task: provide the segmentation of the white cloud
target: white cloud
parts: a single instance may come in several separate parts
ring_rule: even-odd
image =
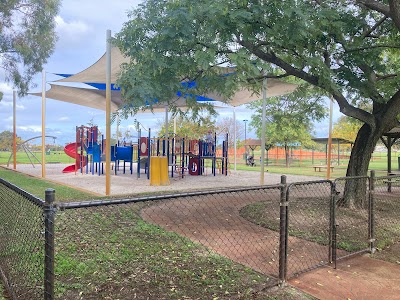
[[[56,30],[59,37],[59,42],[62,44],[68,44],[66,43],[74,44],[78,42],[90,32],[90,28],[87,24],[83,22],[78,20],[66,21],[60,16],[56,16],[55,20],[57,25]]]
[[[66,121],[70,120],[70,118],[66,116],[62,117],[61,117],[57,120],[60,121]]]
[[[4,95],[8,94],[12,94],[13,89],[11,85],[10,85],[5,82],[0,82],[0,90]]]
[[[42,127],[40,126],[35,125],[31,125],[29,126],[17,126],[17,133],[20,130],[26,132],[37,133],[41,133],[42,129]]]

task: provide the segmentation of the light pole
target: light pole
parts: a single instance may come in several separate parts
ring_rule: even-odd
[[[245,119],[243,121],[245,125],[244,142],[245,141],[246,142],[247,127],[246,126],[248,121],[249,120]]]
[[[245,161],[247,164],[247,153],[246,142],[247,136],[246,138],[247,130],[247,126],[246,126],[248,121],[249,120],[245,119],[243,121],[245,125],[244,141],[245,151]]]

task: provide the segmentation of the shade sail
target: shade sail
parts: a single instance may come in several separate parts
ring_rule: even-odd
[[[61,101],[80,105],[101,110],[106,110],[106,91],[98,89],[66,86],[55,84],[50,84],[51,88],[46,93],[46,98],[49,98]],[[122,103],[120,91],[116,90],[111,90],[111,110],[115,113]],[[176,99],[172,99],[171,102],[178,107],[183,108],[187,106],[185,97],[177,97]],[[158,104],[153,104],[152,109],[153,112],[164,112],[166,105],[164,104],[156,105]],[[197,97],[199,102],[206,102],[210,99],[203,97]],[[151,109],[144,106],[140,108],[143,111],[150,111]],[[29,94],[36,96],[42,96],[41,92]]]
[[[106,54],[104,54],[99,60],[89,67],[82,71],[78,73],[56,81],[57,82],[75,82],[106,83]],[[118,74],[119,73],[121,64],[125,62],[128,63],[129,59],[124,57],[117,47],[111,47],[111,82],[114,83],[116,82]]]
[[[106,74],[106,55],[104,54],[99,60],[89,67],[82,71],[74,75],[66,74],[57,74],[65,77],[56,81],[57,84],[51,84],[51,89],[46,92],[46,97],[57,100],[103,110],[106,108],[105,90]],[[253,101],[261,99],[261,94],[245,89],[241,89],[235,93],[231,99],[228,99],[216,92],[195,97],[198,102],[205,101],[218,101],[226,103],[232,106],[238,106],[249,103]],[[120,65],[125,62],[129,62],[129,58],[124,57],[117,47],[111,48],[111,81],[112,85],[111,96],[111,108],[114,112],[123,104],[120,91],[113,87],[116,81],[120,70]],[[267,87],[267,97],[277,96],[293,92],[298,85],[282,82],[276,79],[269,79]],[[175,106],[182,108],[186,106],[185,96],[180,97],[182,92],[177,91],[177,98],[172,100]],[[95,88],[87,88],[66,86],[58,85],[66,82],[73,83],[85,83]],[[222,75],[234,72],[234,68],[218,67]],[[153,111],[165,110],[165,104],[161,105],[153,105]],[[41,96],[41,93],[29,93],[36,96]],[[146,105],[140,109],[146,110]]]
[[[80,105],[88,107],[102,110],[106,110],[106,91],[97,89],[87,88],[81,88],[68,86],[64,86],[56,84],[50,84],[51,87],[50,90],[46,91],[46,98],[49,98],[61,101]],[[116,111],[121,104],[122,103],[119,91],[111,91],[111,107],[112,111]],[[32,95],[36,96],[40,96],[43,94],[40,92],[36,93],[29,93]]]

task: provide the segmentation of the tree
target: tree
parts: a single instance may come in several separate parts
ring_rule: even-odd
[[[0,133],[0,150],[3,151],[10,151],[13,147],[13,133],[10,131],[4,131]],[[16,142],[18,145],[21,141],[21,138],[17,136],[16,138]]]
[[[362,124],[358,120],[345,116],[341,116],[338,120],[334,125],[333,130],[333,134],[332,132],[333,137],[345,139],[349,141],[353,141],[357,138],[357,134]]]
[[[211,116],[203,116],[200,121],[193,122],[190,115],[180,115],[176,117],[176,136],[182,137],[190,139],[204,139],[204,138],[209,130],[213,132],[217,129],[213,121]],[[161,128],[159,132],[159,136],[165,136],[165,121],[159,121],[159,127]],[[169,122],[168,127],[169,127],[168,132],[170,133],[174,132],[174,122]]]
[[[342,113],[363,123],[355,140],[347,170],[347,176],[366,175],[373,150],[381,135],[399,124],[397,117],[400,112],[399,40],[400,18],[400,4],[398,0],[301,1],[245,0],[215,1],[193,1],[189,0],[169,1],[148,0],[129,15],[131,19],[116,37],[116,43],[124,54],[132,58],[130,63],[123,66],[119,82],[127,103],[141,104],[153,98],[165,103],[174,96],[177,90],[182,89],[181,81],[189,82],[191,94],[200,94],[215,91],[228,98],[242,85],[255,90],[260,90],[260,82],[264,77],[285,78],[295,78],[315,87],[319,92],[332,97],[338,104]],[[346,198],[349,205],[362,206],[361,196],[367,187],[360,181],[349,181],[345,189]],[[223,77],[218,66],[234,66],[235,70]],[[371,103],[369,111],[359,104]]]
[[[0,2],[0,66],[4,71],[6,76],[6,80],[12,82],[18,89],[19,96],[25,95],[32,83],[33,75],[41,71],[43,66],[53,51],[55,45],[56,37],[54,30],[55,26],[55,21],[54,17],[57,15],[61,1],[59,0],[13,0]]]
[[[228,144],[229,148],[233,148],[234,146],[235,130],[236,128],[236,139],[237,141],[242,137],[244,136],[244,130],[242,122],[236,120],[236,123],[233,118],[229,117],[225,117],[217,121],[217,131],[222,135],[226,135],[224,134],[228,133]]]
[[[326,110],[317,97],[313,98],[308,95],[303,97],[299,94],[307,94],[307,91],[300,91],[281,97],[274,97],[266,99],[266,131],[267,143],[272,144],[280,144],[284,146],[285,152],[286,167],[289,167],[289,152],[291,144],[300,144],[307,145],[311,144],[311,134],[313,127],[312,121],[318,121],[325,117]],[[262,128],[262,100],[252,103],[247,107],[256,111],[252,116],[250,125],[256,128],[256,135],[261,138]]]

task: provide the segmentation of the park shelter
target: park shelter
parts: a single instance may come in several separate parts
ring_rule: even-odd
[[[350,144],[352,148],[353,142],[345,139],[332,137],[331,140],[332,140],[332,144],[336,144],[337,146],[337,164],[339,167],[340,163],[340,145],[343,144]],[[328,157],[328,150],[329,138],[313,138],[312,140],[317,143],[321,144],[325,144],[325,151],[326,163],[327,165]],[[312,157],[312,162],[314,165],[314,154]]]
[[[390,173],[392,172],[391,157],[391,150],[393,145],[400,137],[400,126],[396,126],[389,131],[383,134],[381,138],[381,140],[384,144],[386,147],[388,151],[387,172]],[[400,158],[399,160],[399,170],[400,168]]]

